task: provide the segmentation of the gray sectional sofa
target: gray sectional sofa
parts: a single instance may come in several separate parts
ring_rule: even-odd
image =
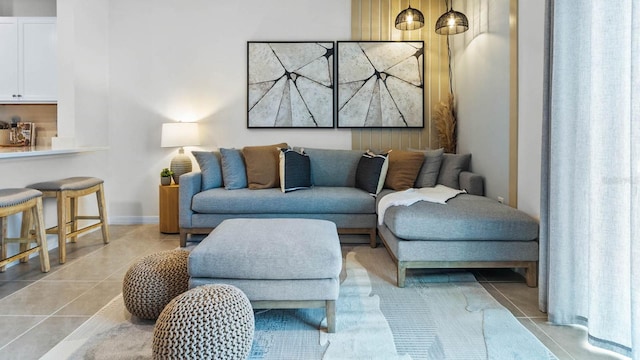
[[[364,191],[354,187],[356,170],[362,152],[345,150],[304,149],[310,159],[312,188],[284,193],[278,188],[271,188],[255,190],[247,188],[228,190],[223,186],[202,190],[202,186],[204,178],[201,172],[192,172],[180,176],[180,237],[181,247],[186,245],[187,237],[191,234],[207,234],[224,220],[235,218],[301,218],[327,220],[335,223],[340,234],[368,234],[373,245],[376,241],[376,199]]]
[[[196,154],[202,171],[183,174],[180,179],[180,242],[183,247],[191,234],[207,234],[224,220],[235,218],[301,218],[329,220],[335,223],[340,234],[368,234],[372,248],[376,246],[378,234],[398,267],[397,285],[404,287],[407,268],[493,268],[504,267],[525,269],[527,284],[535,287],[537,283],[538,239],[538,223],[524,213],[483,196],[483,176],[469,172],[469,156],[462,161],[460,156],[440,153],[436,169],[437,182],[467,191],[441,204],[421,201],[409,206],[392,206],[385,211],[383,222],[378,226],[377,201],[395,191],[386,188],[375,197],[355,186],[356,170],[362,155],[362,151],[319,149],[304,149],[309,156],[312,188],[284,193],[279,188],[251,189],[246,187],[229,190],[225,188],[219,153]],[[423,171],[427,164],[433,169],[434,159],[428,152],[424,158]]]

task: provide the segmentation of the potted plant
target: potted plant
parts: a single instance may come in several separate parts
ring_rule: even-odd
[[[171,183],[171,177],[174,173],[174,172],[167,168],[163,168],[160,174],[161,178],[161,184],[164,185],[170,185]]]

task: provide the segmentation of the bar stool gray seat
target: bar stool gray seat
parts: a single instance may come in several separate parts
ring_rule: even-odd
[[[0,271],[4,271],[6,265],[14,261],[19,260],[25,263],[32,253],[39,252],[41,269],[42,272],[48,272],[50,267],[43,216],[42,194],[39,190],[19,188],[11,189],[0,189],[0,244],[1,248]],[[6,218],[11,215],[22,213],[23,214],[20,235],[18,238],[8,238],[6,235]],[[20,244],[19,252],[12,256],[7,257],[7,243],[15,242]],[[28,246],[33,243],[37,244],[33,248]],[[34,227],[35,231],[31,232]]]
[[[28,188],[36,189],[42,192],[44,198],[56,198],[57,202],[57,226],[45,230],[47,234],[54,234],[58,235],[59,261],[62,265],[66,260],[66,243],[68,238],[72,242],[76,242],[78,235],[101,226],[103,241],[106,245],[109,241],[109,235],[103,184],[104,180],[94,177],[71,177],[63,179],[38,183],[29,185]],[[78,198],[88,195],[96,193],[98,211],[99,215],[78,215]],[[98,222],[84,227],[79,228],[78,223],[79,220],[98,220]]]

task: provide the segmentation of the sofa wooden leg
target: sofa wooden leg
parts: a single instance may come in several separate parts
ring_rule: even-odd
[[[372,248],[376,248],[377,246],[377,233],[376,229],[374,229],[370,232],[369,237],[370,235],[370,247]]]
[[[402,262],[398,262],[397,269],[397,286],[400,288],[404,288],[405,286],[406,271],[406,267]]]
[[[180,229],[180,247],[186,247],[187,236],[188,234],[186,230]]]
[[[326,303],[326,308],[327,328],[327,332],[330,333],[335,333],[336,331],[336,304],[335,300],[327,300]]]
[[[537,262],[531,262],[527,268],[525,270],[525,274],[526,284],[530,287],[537,287],[538,278],[537,269]]]

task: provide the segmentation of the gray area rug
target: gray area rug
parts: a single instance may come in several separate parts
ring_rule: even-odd
[[[425,270],[411,272],[407,279],[407,287],[402,289],[395,287],[395,268],[384,248],[371,249],[367,245],[351,248],[345,256],[340,295],[337,305],[337,333],[331,334],[324,332],[325,321],[323,309],[271,310],[256,312],[256,329],[250,359],[555,359],[552,353],[506,309],[487,293],[471,274],[463,271],[442,272]],[[42,359],[150,359],[154,322],[140,320],[129,315],[119,295],[89,320],[50,351]]]

